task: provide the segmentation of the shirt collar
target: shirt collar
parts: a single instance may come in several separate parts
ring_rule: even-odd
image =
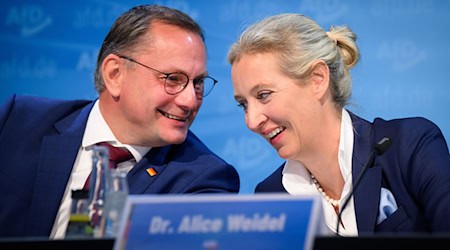
[[[123,144],[117,140],[110,128],[107,124],[102,115],[99,108],[99,101],[97,98],[90,113],[88,118],[84,135],[82,141],[82,148],[87,149],[93,146],[98,143],[103,142],[110,142],[114,146],[125,147],[131,152],[135,159],[137,161],[141,160],[146,153],[152,148],[146,147]]]
[[[345,182],[347,182],[349,177],[351,174],[352,159],[353,149],[353,144],[354,138],[353,127],[350,115],[345,109],[342,109],[341,130],[340,140],[339,147],[339,157],[338,157],[340,169],[344,178]]]
[[[353,128],[350,116],[344,108],[342,111],[341,127],[338,158],[339,164],[345,183],[340,201],[342,202],[350,193],[351,185],[352,187],[351,170],[352,166],[353,142],[354,137]],[[309,171],[298,161],[288,160],[283,169],[282,183],[288,193],[296,195],[306,195],[310,194],[317,195],[318,193],[317,189],[314,183],[312,182]],[[358,235],[355,213],[355,211],[352,198],[342,216],[343,221],[346,223],[346,227],[341,230],[341,234],[346,235]],[[337,216],[333,207],[328,205],[323,206],[325,222],[328,227],[331,231],[335,231]],[[322,203],[326,203],[325,198],[322,197]]]
[[[288,192],[292,194],[303,194],[312,192],[312,193],[316,192],[316,186],[311,182],[310,173],[301,162],[293,160],[287,160],[283,169],[283,185]],[[341,130],[340,134],[339,151],[338,159],[340,168],[344,178],[345,182],[347,182],[351,176],[352,156],[353,150],[353,127],[349,113],[344,109],[342,109]]]

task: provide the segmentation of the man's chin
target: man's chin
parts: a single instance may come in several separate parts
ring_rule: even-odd
[[[183,143],[186,139],[187,134],[181,134],[183,135],[177,135],[175,136],[173,135],[166,139],[167,144],[179,144]]]

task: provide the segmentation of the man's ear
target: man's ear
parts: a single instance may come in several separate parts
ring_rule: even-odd
[[[120,97],[121,88],[123,73],[123,62],[119,56],[112,54],[108,54],[103,61],[101,69],[102,69],[102,74],[105,87],[112,97]]]
[[[322,60],[318,60],[311,65],[311,69],[310,78],[311,82],[313,85],[313,89],[316,96],[319,100],[323,100],[329,88],[330,81],[329,76],[329,68],[327,64]]]

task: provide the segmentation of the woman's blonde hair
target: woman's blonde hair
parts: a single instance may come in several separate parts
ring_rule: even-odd
[[[236,62],[245,54],[272,53],[277,57],[279,66],[282,72],[292,78],[297,79],[301,79],[309,75],[310,71],[312,70],[311,65],[318,60],[322,60],[328,65],[330,72],[330,84],[335,105],[339,108],[345,107],[351,95],[351,79],[349,71],[359,60],[359,50],[356,44],[356,36],[347,26],[333,27],[326,33],[315,21],[301,14],[293,14],[289,13],[276,15],[266,18],[248,27],[231,47],[228,54],[228,60],[231,65]]]

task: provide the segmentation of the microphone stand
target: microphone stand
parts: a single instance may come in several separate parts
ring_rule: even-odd
[[[373,164],[374,160],[377,155],[382,155],[391,144],[391,139],[387,137],[382,138],[377,144],[375,144],[372,150],[369,158],[366,164],[365,164],[357,178],[356,177],[355,182],[349,194],[345,200],[337,216],[336,231],[336,236],[339,236],[339,228],[343,211],[347,205],[353,195],[353,194],[360,182],[363,176],[369,167],[370,168]]]

